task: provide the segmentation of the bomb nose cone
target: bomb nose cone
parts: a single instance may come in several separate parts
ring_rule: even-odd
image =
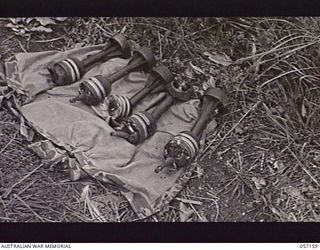
[[[174,159],[170,157],[166,159],[164,163],[158,166],[154,171],[155,173],[159,173],[161,171],[165,168],[170,166],[174,164]]]
[[[62,85],[69,80],[65,70],[58,64],[54,64],[52,67],[48,68],[49,73],[51,74],[52,80],[52,81],[58,85]]]
[[[83,100],[84,98],[83,94],[79,94],[79,95],[69,100],[70,103],[75,103],[75,102]]]
[[[128,132],[122,131],[114,131],[110,133],[111,136],[115,136],[123,138],[127,140],[129,140],[130,134]]]

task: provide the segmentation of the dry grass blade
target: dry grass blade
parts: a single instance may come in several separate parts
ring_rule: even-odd
[[[16,194],[13,194],[13,197],[17,199],[26,207],[42,222],[46,222],[46,220],[33,210],[27,203]]]
[[[285,134],[283,135],[289,134],[288,129],[287,129],[277,121],[276,117],[275,119],[271,111],[264,102],[263,104],[262,102],[263,107],[265,110],[267,115],[271,120],[272,122],[276,124],[276,126]],[[290,135],[287,137],[291,137]]]
[[[304,165],[294,152],[288,147],[287,147],[288,149],[297,161],[299,165],[303,170],[316,184],[316,185],[320,187],[320,185],[316,178],[312,175],[311,174],[306,168]]]
[[[56,41],[60,40],[65,39],[65,36],[60,36],[60,37],[44,40],[32,40],[29,42],[40,43],[47,43]]]
[[[262,88],[266,86],[268,84],[275,81],[276,80],[288,75],[294,73],[301,71],[304,71],[314,69],[319,69],[320,67],[309,67],[307,68],[302,68],[289,71],[283,73],[278,75],[275,77],[266,81],[260,85],[260,88]]]
[[[272,48],[267,50],[268,51],[261,52],[247,57],[238,59],[235,63],[236,64],[241,64],[245,62],[246,61],[259,57],[261,58],[267,56],[265,55],[270,55],[276,52],[278,52],[287,48],[285,45],[288,43],[298,39],[307,38],[305,35],[300,35],[302,36],[298,36],[288,39]],[[315,41],[312,42],[304,46],[309,46],[317,42]],[[298,45],[289,45],[289,47],[295,47]],[[302,49],[303,48],[302,46],[295,49],[298,50],[298,48]]]
[[[199,201],[189,199],[181,198],[178,197],[175,199],[184,203],[188,203],[198,205],[202,205],[203,203]]]
[[[90,214],[94,220],[96,220],[100,222],[107,222],[106,218],[101,214],[99,210],[96,206],[91,200],[90,195],[90,186],[88,185],[86,185],[83,189],[81,196],[81,201],[84,202],[85,206],[85,207],[89,209]]]
[[[8,196],[13,190],[16,186],[20,184],[29,177],[43,166],[43,164],[40,164],[39,166],[34,169],[30,172],[17,182],[14,184],[9,188],[7,190],[3,195],[0,196],[4,198],[5,198],[9,197]]]
[[[0,151],[0,155],[5,151],[7,147],[11,144],[16,137],[17,135],[17,131],[12,138],[10,140]]]

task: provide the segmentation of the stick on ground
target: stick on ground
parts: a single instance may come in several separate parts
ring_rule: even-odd
[[[7,190],[1,197],[6,199],[8,196],[16,186],[20,184],[34,173],[43,166],[42,162],[40,165],[29,173],[17,182],[14,184],[9,188]]]

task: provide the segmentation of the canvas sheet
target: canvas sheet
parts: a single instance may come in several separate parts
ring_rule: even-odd
[[[109,135],[113,130],[108,123],[108,116],[105,103],[94,107],[87,106],[81,103],[70,103],[69,99],[77,95],[80,81],[68,86],[57,86],[52,82],[47,68],[55,62],[62,60],[71,55],[81,59],[90,54],[96,53],[102,46],[90,46],[62,52],[50,51],[35,53],[25,53],[17,54],[3,64],[1,92],[0,102],[6,99],[8,104],[21,118],[21,132],[30,142],[30,148],[45,161],[53,164],[60,163],[67,164],[76,176],[80,168],[91,176],[106,183],[111,183],[117,187],[130,203],[139,218],[144,218],[158,212],[180,192],[191,175],[192,167],[187,167],[169,175],[162,173],[157,174],[153,171],[163,160],[163,150],[164,146],[172,136],[181,131],[190,129],[197,119],[199,100],[193,100],[183,103],[177,103],[164,113],[158,121],[156,133],[142,144],[135,146],[120,138]],[[144,86],[149,73],[139,72],[133,72],[112,85],[112,94],[120,94],[130,97]],[[84,75],[83,79],[100,74],[106,76],[127,64],[128,60],[117,58],[97,65]],[[162,94],[158,93],[153,93],[148,96],[135,108],[134,112],[148,108],[152,111],[152,106]],[[45,139],[34,141],[34,131],[41,134]]]

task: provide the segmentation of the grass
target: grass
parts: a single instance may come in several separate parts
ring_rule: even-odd
[[[195,162],[196,170],[186,188],[163,211],[144,220],[156,222],[161,221],[320,221],[320,174],[319,113],[320,19],[315,17],[277,18],[124,18],[70,18],[53,28],[53,32],[48,34],[32,33],[23,36],[19,36],[1,26],[0,53],[4,59],[15,53],[24,51],[63,50],[75,47],[102,43],[114,33],[121,32],[137,43],[151,47],[158,60],[171,69],[177,81],[182,81],[193,86],[198,96],[203,93],[202,86],[215,85],[224,89],[229,96],[228,108],[229,112],[217,120],[217,128],[206,131],[201,153]],[[62,169],[51,170],[46,166],[40,167],[40,160],[27,149],[25,140],[19,135],[18,121],[3,108],[0,112],[0,150],[1,154],[0,183],[1,197],[0,202],[4,209],[0,210],[0,221],[47,221],[58,222],[74,221],[89,222],[93,221],[112,222],[136,221],[137,218],[127,202],[119,193],[92,180],[84,182],[69,182]],[[221,60],[227,56],[233,63],[226,65]],[[208,53],[219,56],[213,61],[208,57]],[[9,193],[8,197],[4,198],[2,193]]]

